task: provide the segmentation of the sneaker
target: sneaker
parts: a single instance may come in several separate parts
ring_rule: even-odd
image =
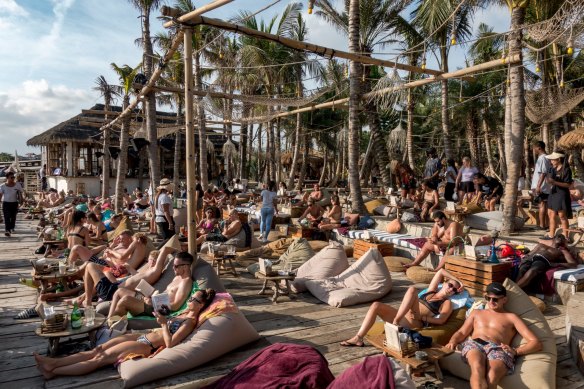
[[[553,238],[546,234],[541,238],[539,239],[543,240],[552,240]]]
[[[8,231],[6,231],[4,235],[7,237],[10,237],[11,235],[12,234]]]

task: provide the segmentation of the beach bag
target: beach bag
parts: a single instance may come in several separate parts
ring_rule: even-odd
[[[428,336],[423,335],[417,331],[405,328],[404,328],[399,332],[405,333],[409,336],[411,340],[415,343],[418,349],[430,348],[431,347],[433,342],[433,338]]]
[[[404,212],[401,217],[401,221],[404,222],[421,222],[421,221],[420,217],[416,214],[411,212]]]

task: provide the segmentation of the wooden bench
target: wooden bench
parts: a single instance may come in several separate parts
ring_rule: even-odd
[[[357,259],[367,252],[370,248],[376,248],[380,252],[383,257],[390,256],[394,256],[394,247],[393,243],[377,242],[371,242],[359,239],[356,239],[353,244],[353,258]]]
[[[512,264],[509,262],[502,262],[497,264],[485,263],[464,258],[463,256],[456,256],[450,255],[445,257],[445,266],[446,270],[459,279],[472,296],[483,296],[486,291],[486,287],[493,282],[502,282],[511,274]]]

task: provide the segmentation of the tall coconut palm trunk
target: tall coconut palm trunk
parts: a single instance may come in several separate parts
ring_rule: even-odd
[[[495,172],[493,161],[493,158],[491,152],[491,138],[489,135],[489,127],[486,119],[485,118],[486,113],[483,112],[482,124],[483,134],[485,145],[485,153],[487,158],[488,166],[490,172]]]
[[[182,134],[181,130],[177,130],[175,134],[175,141],[173,165],[173,184],[176,191],[179,187],[180,171],[180,166],[182,146]],[[179,119],[182,113],[182,104],[179,103],[177,109],[177,125],[180,121]]]
[[[120,212],[123,208],[123,196],[125,185],[125,180],[127,172],[128,158],[129,135],[130,121],[130,117],[128,116],[123,119],[119,142],[120,151],[118,156],[115,201],[115,209],[116,213]],[[123,105],[122,112],[129,106],[130,99],[129,95],[125,95],[123,101]]]
[[[199,131],[199,160],[201,184],[204,190],[206,190],[208,186],[208,176],[209,172],[207,158],[207,145],[206,140],[207,138],[205,112],[202,103],[202,96],[196,96],[197,104],[197,123]],[[202,78],[200,60],[200,54],[198,50],[194,53],[194,74],[195,88],[198,90],[202,90]]]
[[[295,177],[297,173],[297,165],[299,160],[301,143],[302,137],[302,129],[301,114],[297,112],[296,117],[296,123],[294,139],[294,147],[292,160],[292,164],[290,169],[290,173],[287,184],[287,187],[291,189],[293,188]],[[302,83],[298,81],[297,86],[299,91],[298,93],[301,98],[302,94]]]
[[[389,167],[389,156],[383,136],[381,132],[381,127],[376,105],[372,103],[368,103],[366,106],[368,120],[371,136],[374,155],[378,165],[383,184],[386,188],[391,185],[391,175]]]
[[[310,140],[309,136],[305,133],[303,137],[303,149],[302,162],[301,167],[299,173],[299,177],[297,185],[297,189],[301,190],[303,187],[306,174],[308,166],[309,151],[310,145]]]
[[[360,126],[359,119],[359,106],[362,99],[361,83],[360,79],[362,72],[362,67],[360,63],[354,61],[350,61],[349,74],[349,86],[350,90],[349,105],[349,160],[348,164],[350,193],[352,201],[352,206],[353,210],[361,214],[366,212],[361,191],[361,187],[359,179],[359,130]],[[360,15],[359,0],[350,0],[349,11],[349,52],[359,52],[360,48],[359,41]]]
[[[413,88],[408,88],[407,97],[407,121],[406,138],[407,158],[409,166],[413,168],[415,166],[414,162],[413,149],[413,135],[414,117],[415,103],[413,97]],[[412,76],[410,71],[410,81]]]
[[[514,231],[514,219],[517,207],[516,202],[518,182],[520,175],[523,141],[525,129],[525,99],[523,66],[522,62],[514,64],[510,66],[511,112],[511,122],[510,131],[505,134],[506,146],[507,176],[505,188],[503,220],[502,230],[506,233]],[[525,17],[525,7],[521,6],[516,6],[512,9],[511,20],[510,55],[521,55],[522,45],[522,31],[519,27],[523,25]]]
[[[111,143],[111,130],[109,127],[104,130],[103,135],[103,147],[102,168],[102,183],[101,194],[103,199],[109,196],[109,192],[111,169],[110,170],[111,161],[111,157],[109,152],[109,148]],[[108,119],[106,114],[105,119],[107,123]]]
[[[248,170],[247,166],[248,162],[248,149],[247,145],[248,139],[248,125],[246,122],[245,124],[241,124],[240,131],[239,157],[240,163],[239,161],[238,177],[242,179],[248,179]],[[247,117],[249,114],[249,108],[244,104],[243,111],[243,117]]]

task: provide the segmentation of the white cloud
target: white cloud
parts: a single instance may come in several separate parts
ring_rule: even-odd
[[[23,8],[17,4],[15,0],[0,0],[0,31],[6,30],[7,31],[12,29],[16,27],[19,21],[29,16],[29,13]]]
[[[54,6],[52,11],[55,17],[52,22],[49,34],[39,39],[38,52],[41,57],[41,59],[50,55],[58,44],[65,19],[68,11],[74,4],[75,0],[51,0]]]

